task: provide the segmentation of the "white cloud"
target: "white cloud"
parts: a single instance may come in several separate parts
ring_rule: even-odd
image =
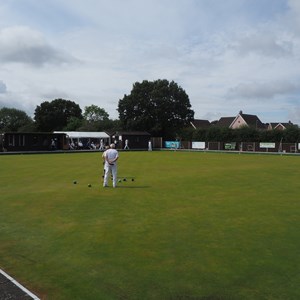
[[[72,58],[61,51],[56,49],[46,42],[41,33],[37,31],[26,27],[20,26],[11,27],[0,30],[0,61],[3,63],[21,63],[28,64],[34,66],[41,66],[48,63],[51,64],[60,64],[72,61]]]
[[[5,94],[7,92],[7,88],[5,83],[1,80],[0,81],[0,94]]]
[[[288,112],[288,116],[287,114],[288,121],[292,121],[292,123],[297,124],[299,125],[300,123],[300,106],[299,104],[294,106],[289,107]]]
[[[292,41],[288,40],[282,40],[277,36],[270,32],[262,32],[264,31],[256,32],[239,38],[235,40],[235,44],[231,46],[240,56],[254,54],[261,56],[268,56],[279,57],[291,55],[293,50],[293,45]]]
[[[259,100],[262,99],[272,99],[277,96],[292,95],[300,92],[300,82],[285,82],[281,81],[277,82],[272,82],[268,81],[266,82],[254,82],[240,83],[235,87],[230,89],[228,97],[243,99],[255,98]]]

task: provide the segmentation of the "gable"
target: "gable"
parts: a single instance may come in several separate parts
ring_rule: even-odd
[[[235,129],[245,126],[248,126],[247,122],[244,119],[241,115],[238,115],[235,119],[230,125],[230,128]]]
[[[246,126],[258,129],[266,129],[266,125],[261,122],[259,118],[255,115],[243,114],[241,111],[230,125],[230,128],[235,129],[245,126]]]
[[[282,124],[281,123],[277,124],[274,128],[274,129],[279,130],[284,130],[287,128]]]

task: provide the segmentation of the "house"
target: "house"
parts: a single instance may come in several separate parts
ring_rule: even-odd
[[[233,121],[230,126],[230,128],[235,129],[245,126],[250,127],[257,129],[266,129],[266,125],[260,121],[260,119],[255,115],[245,114],[244,115],[242,111],[240,111]]]
[[[289,127],[294,126],[294,124],[290,121],[287,123],[281,123],[283,122],[276,123],[274,122],[268,123],[267,128],[269,130],[274,130],[272,129],[280,130],[284,130],[288,128]]]
[[[251,127],[257,129],[266,129],[266,125],[260,121],[260,120],[256,115],[244,114],[241,110],[238,115],[235,117],[222,117],[216,124],[216,126],[223,127],[227,127],[233,129],[237,129],[245,126],[247,127]]]
[[[227,128],[236,129],[243,127],[249,127],[260,130],[273,130],[271,129],[284,130],[288,128],[295,125],[290,121],[286,123],[281,122],[273,123],[269,123],[265,124],[257,117],[259,116],[248,114],[244,114],[241,110],[236,117],[222,117],[218,120],[209,122],[208,120],[202,120],[196,119],[190,122],[190,124],[194,129],[203,128],[207,129],[212,126],[223,127]]]

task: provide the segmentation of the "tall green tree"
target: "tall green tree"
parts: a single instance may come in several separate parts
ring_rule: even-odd
[[[68,121],[67,125],[63,128],[63,130],[68,131],[76,131],[82,126],[84,122],[83,118],[80,117],[80,118],[72,116],[72,117],[69,118]]]
[[[105,131],[106,128],[109,127],[110,122],[109,115],[104,109],[99,107],[100,106],[93,105],[89,105],[91,106],[87,106],[84,108],[83,119],[82,125],[79,128],[80,131]]]
[[[37,127],[40,131],[49,132],[56,130],[63,130],[72,119],[75,118],[82,119],[82,111],[79,105],[74,102],[74,101],[62,99],[56,99],[50,102],[46,101],[40,104],[42,105],[36,107],[35,114],[34,118],[36,123]]]
[[[33,124],[33,120],[23,111],[18,109],[5,107],[0,109],[0,132],[7,132],[9,131],[13,132],[18,131],[27,126],[29,126]]]
[[[107,120],[109,119],[109,115],[104,109],[99,107],[95,105],[85,106],[83,116],[86,121],[90,122],[94,122]]]
[[[161,136],[165,138],[174,138],[179,130],[190,122],[194,116],[194,112],[191,108],[189,98],[185,91],[173,81],[170,82],[164,79],[164,80],[149,81],[145,80],[141,83],[137,82],[134,84],[130,95],[124,95],[123,99],[120,99],[118,105],[119,118],[124,129],[131,130],[141,130],[150,132],[153,136]]]

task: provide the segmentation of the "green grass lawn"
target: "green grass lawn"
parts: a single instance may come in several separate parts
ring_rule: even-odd
[[[0,156],[0,267],[42,299],[81,299],[85,300],[144,299],[194,300],[247,299],[300,299],[300,184],[299,180],[300,156],[222,154],[194,152],[154,152],[120,152],[118,175],[126,177],[135,176],[135,181],[122,181],[117,189],[103,188],[101,184],[103,169],[100,153],[54,154]]]

